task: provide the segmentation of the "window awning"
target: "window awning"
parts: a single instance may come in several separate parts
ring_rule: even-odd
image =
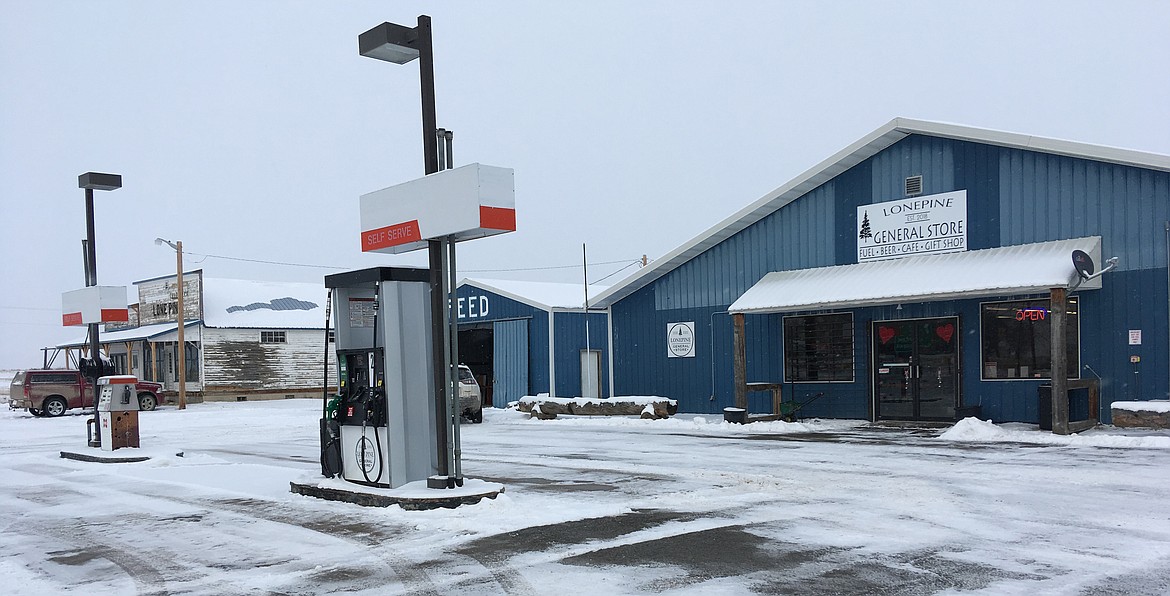
[[[1089,254],[1099,269],[1102,265],[1100,236],[1089,237],[953,253],[912,257],[838,266],[768,273],[729,307],[731,313],[773,313],[944,300],[988,296],[998,296],[1047,292],[1054,287],[1071,288],[1079,279],[1071,257],[1073,250],[1081,250]],[[1100,289],[1100,277],[1081,284],[1078,289]]]

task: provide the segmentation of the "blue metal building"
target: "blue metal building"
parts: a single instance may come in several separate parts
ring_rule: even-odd
[[[464,279],[458,286],[457,316],[459,333],[460,361],[472,369],[484,394],[485,403],[500,408],[527,395],[547,394],[564,397],[608,397],[612,395],[608,379],[608,313],[590,308],[587,318],[584,306],[585,297],[582,285],[521,281]],[[592,286],[589,291],[595,295],[605,288]]]
[[[1100,401],[1097,418],[1108,423],[1111,401],[1166,398],[1170,389],[1168,241],[1170,237],[1170,157],[1131,151],[923,121],[897,118],[599,295],[596,304],[611,311],[612,385],[618,394],[662,395],[678,400],[680,412],[715,413],[734,403],[732,314],[745,315],[746,382],[781,383],[786,400],[809,401],[800,415],[867,419],[950,420],[978,405],[984,416],[997,421],[1039,422],[1039,388],[1050,380],[1053,307],[1049,288],[1060,287],[1071,298],[1062,314],[1070,379],[1099,379]],[[1073,267],[1071,250],[1084,250],[1101,270],[1108,257],[1119,257],[1115,269],[1084,283]],[[767,393],[749,394],[750,411],[768,411],[772,405]],[[1086,417],[1087,402],[1073,401],[1073,416]]]

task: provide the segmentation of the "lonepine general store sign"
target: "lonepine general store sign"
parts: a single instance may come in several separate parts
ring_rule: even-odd
[[[967,251],[967,191],[962,190],[952,192],[857,206],[858,233],[857,256],[858,263],[919,255]]]

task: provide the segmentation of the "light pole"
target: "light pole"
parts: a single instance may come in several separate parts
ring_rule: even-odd
[[[456,336],[451,338],[448,328],[448,302],[445,290],[447,274],[445,264],[448,252],[454,253],[453,242],[446,240],[428,240],[433,348],[436,421],[438,470],[441,482],[428,479],[428,486],[432,488],[452,487],[463,482],[458,471],[458,446],[454,440],[452,428],[457,422],[457,405],[448,410],[449,397],[457,397],[457,390],[453,392],[452,387],[457,378],[452,371],[451,354],[455,349]],[[420,15],[415,28],[385,22],[359,35],[359,53],[364,56],[402,65],[419,58],[422,108],[422,124],[424,155],[424,172],[428,175],[439,171],[431,20],[429,16]]]
[[[85,285],[89,287],[97,285],[96,250],[93,198],[93,190],[115,190],[122,187],[122,175],[93,172],[87,172],[78,177],[79,188],[85,189],[87,238],[86,242]],[[91,359],[96,364],[102,362],[100,356],[99,325],[91,322],[89,329]],[[97,376],[91,378],[92,383],[94,414],[94,428],[99,429],[97,409],[98,395]],[[91,447],[100,445],[100,433],[96,432],[90,442]],[[102,370],[98,367],[92,367],[93,371]]]
[[[178,365],[178,407],[181,411],[186,408],[186,392],[185,339],[184,335],[185,321],[184,295],[183,254],[182,241],[171,242],[161,238],[155,238],[155,245],[166,244],[176,251],[177,263],[177,312],[176,319],[177,323]]]

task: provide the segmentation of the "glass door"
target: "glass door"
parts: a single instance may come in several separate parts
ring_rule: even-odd
[[[876,418],[900,420],[952,420],[958,400],[958,317],[947,318],[888,321],[880,321],[872,323],[873,366]]]

